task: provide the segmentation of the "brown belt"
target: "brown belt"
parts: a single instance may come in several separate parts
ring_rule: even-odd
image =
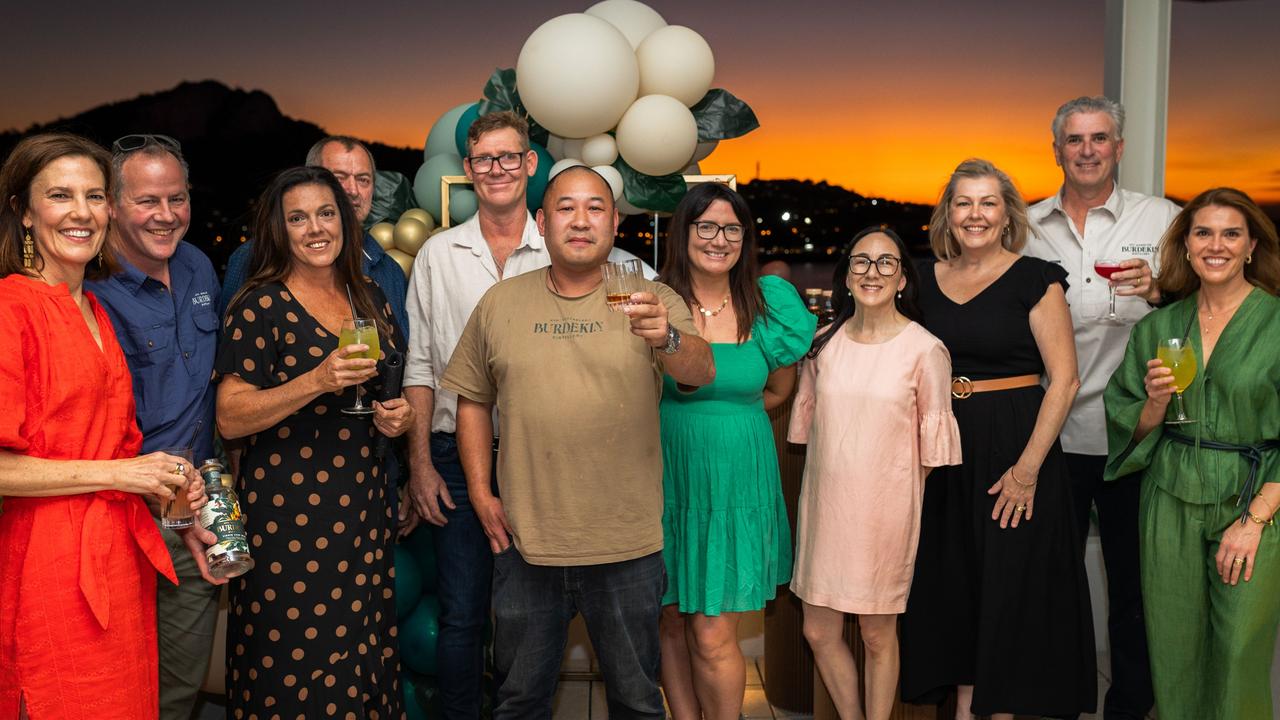
[[[975,381],[963,376],[952,378],[952,397],[956,399],[965,399],[975,393],[996,391],[1035,386],[1040,384],[1040,376],[1034,374]]]

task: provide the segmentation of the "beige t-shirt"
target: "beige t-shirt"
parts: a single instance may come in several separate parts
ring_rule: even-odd
[[[565,298],[548,290],[545,268],[499,282],[486,293],[471,316],[444,375],[441,386],[475,402],[496,403],[503,424],[497,475],[501,498],[518,550],[529,564],[560,566],[599,564],[624,561],[662,550],[662,465],[658,413],[661,385],[661,356],[631,332],[627,315],[607,310],[602,287],[581,298]],[[668,309],[668,321],[684,335],[697,335],[688,307],[676,293],[661,283],[644,281],[645,289],[658,295]]]

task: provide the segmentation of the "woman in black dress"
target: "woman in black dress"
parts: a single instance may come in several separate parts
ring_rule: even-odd
[[[953,360],[953,409],[960,428],[965,463],[935,470],[926,484],[918,558],[902,629],[902,695],[907,702],[939,703],[954,685],[957,689],[957,719],[966,720],[976,714],[1011,719],[1014,714],[1060,717],[1093,711],[1096,703],[1096,672],[1088,585],[1070,504],[1070,490],[1058,434],[1078,388],[1072,328],[1065,298],[1066,272],[1052,263],[1018,255],[1028,232],[1025,203],[1007,176],[985,160],[967,160],[954,171],[933,213],[929,239],[939,262],[921,270],[920,304],[927,329],[945,343]]]
[[[297,168],[281,172],[260,198],[250,278],[228,307],[216,368],[220,384],[217,400],[218,427],[225,438],[248,438],[237,476],[255,568],[231,584],[228,642],[228,701],[234,718],[401,718],[393,585],[393,528],[385,476],[371,450],[375,430],[392,437],[402,434],[412,421],[412,409],[400,398],[376,404],[372,418],[341,413],[355,402],[354,386],[376,378],[376,360],[347,357],[369,349],[364,345],[337,346],[342,323],[354,312],[377,321],[382,350],[405,346],[380,289],[360,274],[361,229],[348,198],[330,172],[321,168]]]

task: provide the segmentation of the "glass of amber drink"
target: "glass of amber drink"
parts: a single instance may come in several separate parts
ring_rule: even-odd
[[[603,283],[608,308],[613,311],[620,311],[630,303],[630,295],[641,290],[641,281],[643,277],[639,260],[627,260],[625,261],[605,264],[602,268]]]
[[[191,486],[189,473],[194,469],[194,454],[192,448],[164,448],[161,452],[180,458],[183,463],[182,467],[174,467],[173,474],[181,476],[180,485],[170,487],[175,495],[173,499],[163,501],[161,505],[161,522],[163,527],[169,529],[182,529],[190,527],[194,524],[194,514],[188,494]]]
[[[1194,352],[1189,343],[1183,338],[1171,338],[1160,341],[1157,351],[1157,358],[1172,371],[1176,398],[1175,409],[1176,415],[1174,419],[1166,420],[1166,424],[1177,425],[1197,422],[1186,415],[1183,402],[1183,393],[1194,380],[1197,373],[1197,360]]]

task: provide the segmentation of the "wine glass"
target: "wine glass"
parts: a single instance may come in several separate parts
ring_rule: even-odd
[[[1108,281],[1109,297],[1110,302],[1108,314],[1101,319],[1104,324],[1118,325],[1122,324],[1116,312],[1116,297],[1115,288],[1110,282],[1113,275],[1123,270],[1120,260],[1103,258],[1095,260],[1094,267],[1095,273],[1104,278]]]
[[[346,357],[350,359],[370,359],[377,360],[380,354],[379,339],[376,323],[372,318],[352,318],[343,321],[339,339],[339,348],[354,344],[364,344],[368,346],[368,350],[360,353],[352,353]],[[372,407],[363,403],[363,390],[361,384],[356,384],[356,399],[353,407],[341,408],[342,413],[352,415],[368,415],[374,412]]]
[[[1166,420],[1166,424],[1175,425],[1189,424],[1197,422],[1186,415],[1183,402],[1183,393],[1197,375],[1197,360],[1193,350],[1183,337],[1160,340],[1157,350],[1157,358],[1172,371],[1176,401],[1176,417],[1171,420]]]

